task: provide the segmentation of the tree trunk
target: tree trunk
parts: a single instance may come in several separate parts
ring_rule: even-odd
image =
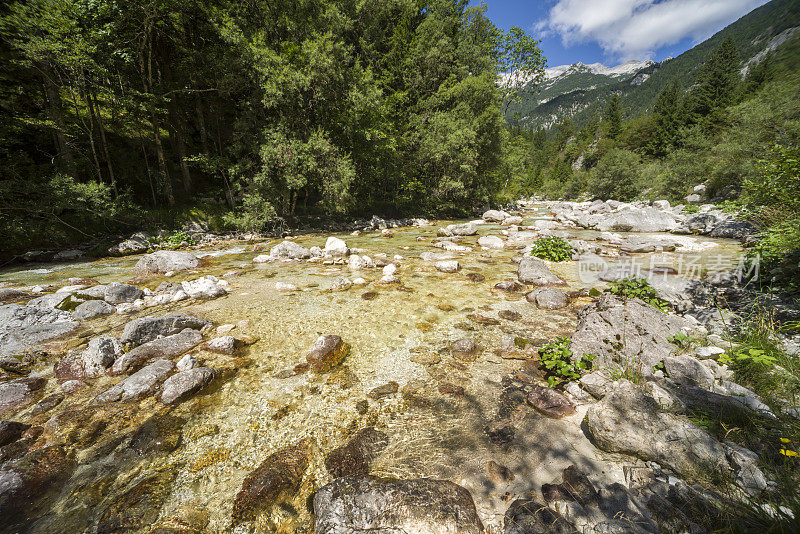
[[[108,145],[105,133],[105,129],[96,93],[93,88],[90,88],[90,105],[93,105],[98,122],[102,147],[111,185],[115,196],[118,195],[117,185],[109,152]]]
[[[65,134],[65,126],[59,89],[54,80],[54,74],[51,69],[45,67],[44,72],[43,80],[46,90],[48,105],[48,115],[55,125],[54,133],[55,133],[57,147],[60,157],[68,167],[72,167],[73,163],[73,158],[71,150],[67,142]]]

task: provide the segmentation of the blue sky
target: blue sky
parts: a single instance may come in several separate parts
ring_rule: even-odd
[[[472,0],[473,5],[484,3],[488,6],[487,15],[497,25],[505,29],[518,25],[542,41],[540,45],[551,66],[581,62],[588,63],[599,62],[612,66],[631,59],[651,59],[659,61],[669,56],[675,57],[764,3],[768,0],[548,0],[542,1],[520,0]]]

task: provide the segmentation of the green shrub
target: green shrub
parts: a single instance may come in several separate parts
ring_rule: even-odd
[[[603,156],[591,174],[590,192],[596,197],[603,199],[614,199],[622,201],[631,201],[640,193],[639,186],[640,156],[631,151],[619,149],[612,149]]]
[[[596,359],[596,355],[591,355],[585,354],[573,361],[572,358],[573,353],[569,347],[571,342],[570,338],[562,336],[557,338],[551,343],[544,345],[539,351],[540,361],[546,372],[546,377],[551,388],[566,382],[579,379],[582,372],[590,370],[592,366],[592,362]]]
[[[151,237],[149,241],[150,245],[162,248],[176,249],[181,247],[185,243],[190,246],[197,244],[197,239],[193,236],[184,231],[175,231],[162,237]]]
[[[551,261],[558,262],[570,260],[575,250],[566,239],[560,237],[552,236],[550,237],[544,237],[539,239],[534,243],[530,255]]]
[[[611,283],[605,292],[626,298],[637,298],[665,313],[669,308],[669,303],[656,295],[656,290],[644,279],[639,279],[632,277],[620,281]]]

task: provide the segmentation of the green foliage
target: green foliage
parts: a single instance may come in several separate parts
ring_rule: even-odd
[[[571,259],[572,255],[575,251],[568,241],[561,237],[553,236],[538,238],[533,244],[530,254],[533,256],[555,262],[567,261]]]
[[[622,119],[621,100],[619,94],[614,94],[611,98],[604,112],[603,118],[603,122],[606,134],[610,139],[616,139],[619,135],[622,129]]]
[[[184,231],[174,231],[164,235],[161,237],[151,237],[149,241],[150,245],[159,248],[176,249],[188,245],[197,245],[197,239],[193,236]]]
[[[543,346],[539,351],[540,361],[546,372],[546,376],[550,387],[555,387],[565,382],[579,379],[582,372],[586,372],[592,368],[592,362],[596,359],[595,355],[585,354],[574,360],[572,359],[573,353],[569,347],[571,342],[569,338],[561,336],[557,338],[552,342]]]
[[[677,332],[674,336],[667,338],[667,341],[675,345],[679,348],[683,350],[687,350],[697,342],[694,339],[682,332]]]
[[[605,289],[605,292],[626,298],[636,298],[654,307],[663,312],[669,311],[669,303],[666,301],[657,297],[656,290],[650,285],[646,279],[639,279],[632,277],[615,282],[610,283],[608,288]]]
[[[594,196],[603,199],[614,199],[626,201],[633,200],[639,192],[639,179],[640,157],[631,151],[620,149],[613,149],[607,152],[592,171],[589,189]]]

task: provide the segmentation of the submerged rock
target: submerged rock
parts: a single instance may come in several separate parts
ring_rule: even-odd
[[[193,253],[178,251],[157,251],[152,253],[144,255],[137,263],[134,268],[137,275],[144,276],[194,269],[200,266],[200,261]]]
[[[448,481],[422,478],[418,479],[388,479],[365,475],[339,478],[321,488],[314,496],[315,534],[329,534],[375,532],[394,532],[444,534],[480,534],[485,531],[470,493],[464,488]]]
[[[235,353],[240,343],[238,341],[234,336],[220,336],[205,343],[204,348],[209,351],[221,354],[231,355]]]
[[[563,516],[535,498],[521,498],[512,502],[505,514],[503,534],[578,534],[578,532]]]
[[[527,402],[537,410],[548,417],[555,419],[559,419],[576,413],[576,406],[566,396],[551,388],[536,385],[532,385],[530,391],[527,396]]]
[[[435,269],[441,272],[448,273],[454,273],[458,271],[461,267],[458,261],[454,260],[445,260],[443,261],[439,261],[435,263]]]
[[[370,426],[361,430],[345,445],[331,451],[325,458],[325,467],[334,478],[357,475],[368,474],[371,464],[389,443],[389,438],[385,433],[378,431]]]
[[[313,344],[307,356],[307,360],[312,370],[318,373],[325,372],[340,364],[349,352],[349,345],[344,343],[340,336],[327,334],[329,335],[321,335]]]
[[[252,519],[258,511],[276,503],[283,497],[288,497],[299,488],[311,457],[311,440],[307,438],[302,440],[295,445],[283,448],[268,456],[259,466],[244,479],[241,488],[234,501],[232,518],[234,524]]]
[[[69,380],[94,378],[105,374],[107,369],[112,365],[117,357],[123,354],[123,348],[121,344],[116,338],[108,337],[98,337],[90,341],[86,349],[79,353],[69,355],[57,362],[54,368],[54,375],[60,380]]]
[[[112,282],[105,286],[103,297],[105,301],[110,304],[128,303],[133,302],[142,297],[145,293],[140,289],[132,285],[116,282]]]
[[[182,401],[204,388],[211,382],[216,374],[216,370],[206,367],[200,367],[178,372],[171,376],[163,383],[162,388],[161,401],[165,404],[171,404]]]
[[[185,314],[176,313],[158,317],[147,317],[134,319],[125,325],[120,341],[123,343],[142,344],[160,337],[176,334],[188,328],[189,329],[202,330],[205,326],[210,325],[209,321]]]
[[[481,236],[478,240],[478,244],[482,247],[488,249],[502,249],[506,246],[503,241],[500,237],[491,235],[489,236]]]
[[[134,433],[128,446],[142,456],[154,452],[170,452],[176,449],[180,443],[181,437],[181,428],[186,423],[186,419],[169,414],[165,414],[157,413],[146,420]]]
[[[27,404],[33,401],[34,394],[44,386],[46,382],[46,378],[20,378],[13,380],[0,382],[0,413],[10,409],[14,409]]]

